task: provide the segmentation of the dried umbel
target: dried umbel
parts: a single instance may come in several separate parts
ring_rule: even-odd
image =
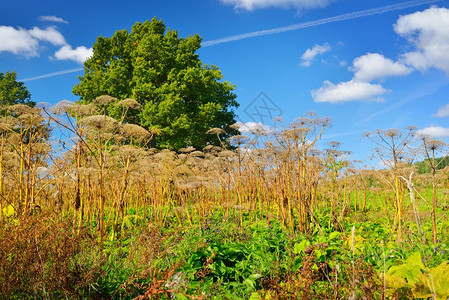
[[[72,106],[74,105],[74,103],[68,100],[63,100],[59,102],[52,107],[50,109],[51,112],[57,115],[65,114],[69,114]]]
[[[194,151],[190,153],[189,152],[189,157],[202,157],[200,158],[204,157],[204,153],[200,151]]]
[[[107,95],[103,95],[99,96],[91,102],[94,104],[100,106],[105,106],[109,105],[109,104],[117,101],[117,99],[111,96]]]
[[[140,103],[136,100],[131,98],[127,98],[120,101],[115,104],[118,108],[119,107],[126,109],[140,109],[141,107]]]
[[[299,117],[301,118],[297,118],[290,124],[289,125],[290,128],[300,128],[309,127],[313,125],[315,120],[307,117]]]
[[[49,144],[40,142],[41,143],[38,143],[34,144],[33,149],[34,152],[38,154],[44,154],[49,153],[52,149],[50,145]]]
[[[194,147],[190,146],[191,147],[183,148],[179,149],[178,151],[181,153],[188,153],[192,152],[196,150]]]
[[[401,132],[399,129],[395,129],[394,128],[386,130],[384,134],[385,134],[386,137],[391,137],[391,138],[399,136]]]
[[[226,131],[220,128],[211,128],[213,129],[209,129],[206,133],[206,134],[210,134],[221,135],[226,133]]]
[[[280,132],[280,133],[278,136],[288,140],[297,140],[301,141],[307,138],[308,131],[309,131],[307,127],[297,127],[299,128],[286,129]]]
[[[125,136],[134,138],[140,141],[147,139],[151,137],[151,133],[149,131],[142,127],[138,125],[132,124],[125,124],[121,127],[121,131]]]
[[[189,190],[199,188],[197,187],[201,186],[201,180],[195,176],[190,176],[192,177],[186,177],[178,179],[175,183],[178,188],[184,190]]]
[[[341,143],[337,141],[330,141],[332,142],[328,142],[327,144],[330,148],[335,150],[339,148],[341,144]]]
[[[247,136],[243,135],[236,135],[229,138],[228,137],[228,142],[232,145],[239,147],[244,144],[249,142],[250,140],[251,139]]]
[[[16,104],[9,107],[8,108],[9,111],[15,116],[19,116],[25,114],[37,114],[39,113],[38,109],[36,109],[24,104]]]
[[[82,117],[94,115],[98,114],[98,110],[97,106],[91,103],[90,104],[86,104],[76,103],[66,100],[62,100],[62,101],[53,106],[51,110],[54,114],[60,115],[65,114],[70,115],[76,117]]]
[[[83,117],[92,115],[96,115],[98,112],[98,108],[93,104],[84,104],[74,103],[70,108],[70,113],[78,117]]]
[[[118,148],[118,152],[121,157],[124,157],[129,158],[134,161],[135,159],[136,161],[137,157],[145,155],[144,154],[144,150],[140,148],[129,145],[125,145]]]
[[[44,123],[44,118],[38,114],[34,113],[26,113],[19,115],[17,118],[20,122],[22,125],[29,126],[38,126],[42,124],[43,121]]]
[[[224,151],[223,151],[219,153],[219,157],[228,158],[233,158],[237,155],[236,154],[234,151],[226,150]]]
[[[429,140],[425,142],[427,143],[426,144],[428,149],[435,152],[447,146],[447,144],[442,141],[436,140]]]
[[[0,132],[7,132],[12,130],[14,126],[14,121],[12,118],[8,117],[3,117],[1,118],[0,119]]]
[[[173,175],[176,177],[191,176],[192,174],[190,169],[187,165],[183,164],[180,165],[173,169]]]
[[[213,153],[218,153],[224,149],[218,146],[210,145],[209,145],[203,148],[204,152]]]
[[[115,129],[117,123],[116,120],[108,116],[104,115],[91,115],[93,116],[88,116],[81,119],[81,123],[86,126],[100,130],[104,129],[107,130],[111,130]]]
[[[169,149],[165,149],[154,155],[154,159],[155,159],[158,161],[164,162],[169,161],[174,161],[174,160],[176,157],[176,152],[168,150]]]
[[[179,153],[178,158],[181,163],[185,163],[188,157],[186,154],[180,154]]]

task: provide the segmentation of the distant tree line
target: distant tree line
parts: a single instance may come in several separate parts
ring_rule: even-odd
[[[431,167],[428,160],[427,159],[415,163],[414,165],[417,166],[418,172],[420,174],[430,173],[431,171]],[[436,169],[439,170],[446,168],[449,164],[449,156],[447,156],[445,157],[436,158],[435,160],[436,164]]]

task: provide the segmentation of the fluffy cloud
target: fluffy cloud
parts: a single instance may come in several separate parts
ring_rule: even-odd
[[[354,77],[357,80],[364,81],[368,82],[377,79],[379,79],[391,76],[400,76],[407,75],[413,71],[413,70],[398,62],[394,62],[391,60],[377,53],[369,53],[359,57],[354,60],[352,70],[355,72]]]
[[[354,59],[353,66],[349,69],[354,72],[354,77],[349,81],[336,84],[325,82],[325,86],[311,92],[315,102],[329,102],[334,103],[361,100],[372,100],[388,91],[378,84],[372,84],[373,81],[392,76],[404,76],[410,74],[414,69],[425,70],[433,67],[444,71],[449,77],[449,9],[432,7],[423,11],[399,17],[394,27],[395,32],[409,41],[414,46],[413,50],[402,55],[400,61],[396,62],[377,53],[369,53]],[[449,115],[449,105],[440,109],[435,116],[441,117]],[[439,127],[429,127],[424,130],[440,132],[447,129]]]
[[[394,26],[395,32],[401,36],[408,39],[415,47],[415,50],[404,54],[403,57],[404,62],[420,70],[425,70],[432,67],[443,70],[449,77],[449,9],[432,7],[426,10],[403,16],[400,17]]]
[[[438,138],[449,137],[449,128],[446,128],[438,126],[431,126],[417,131],[418,134],[429,135],[435,138]]]
[[[304,66],[309,67],[317,55],[322,55],[322,54],[331,50],[331,47],[326,43],[322,45],[315,45],[311,48],[307,49],[301,57],[302,61],[301,65]]]
[[[65,45],[67,46],[64,46],[55,53],[55,58],[58,60],[71,60],[75,61],[79,63],[83,63],[88,57],[92,56],[93,52],[92,48],[87,48],[83,46],[80,46],[74,49],[69,45]]]
[[[372,101],[379,100],[379,96],[388,92],[390,92],[378,84],[372,84],[368,82],[359,81],[352,80],[346,82],[342,82],[335,84],[329,81],[324,82],[325,86],[311,92],[315,102],[322,102],[339,103],[351,101],[359,101],[368,100]]]
[[[9,52],[18,55],[24,55],[26,58],[39,56],[39,49],[40,43],[44,42],[49,43],[54,46],[62,47],[55,52],[54,58],[58,60],[72,60],[79,63],[83,63],[87,57],[92,56],[92,48],[89,49],[83,46],[78,47],[74,49],[67,43],[63,35],[58,31],[56,27],[48,27],[44,29],[37,27],[28,30],[21,28],[16,28],[9,26],[0,26],[0,53],[5,52]]]
[[[446,105],[440,108],[434,116],[439,117],[449,117],[449,104]]]
[[[39,56],[38,50],[39,46],[39,42],[48,42],[56,46],[66,45],[65,40],[61,33],[58,32],[56,28],[50,27],[43,29],[36,27],[29,30],[21,28],[16,29],[16,28],[9,26],[0,26],[0,52],[9,52],[18,55],[24,55],[27,57]]]
[[[0,26],[0,52],[10,52],[17,55],[21,54],[25,55],[29,57],[38,55],[38,47],[39,41],[35,38],[26,30],[22,28],[15,29],[15,28],[8,26]]]
[[[270,133],[271,129],[270,127],[259,122],[249,122],[243,123],[238,121],[235,125],[241,133],[246,134],[265,134]]]
[[[366,101],[381,100],[380,96],[390,91],[386,89],[379,84],[373,84],[371,81],[392,76],[400,76],[407,75],[414,70],[400,63],[391,60],[378,53],[368,53],[353,60],[353,66],[348,69],[354,72],[353,78],[349,81],[334,84],[325,80],[325,86],[311,92],[315,102],[325,102],[336,103],[354,101]]]
[[[222,3],[234,5],[234,9],[244,9],[249,11],[260,8],[275,7],[280,7],[287,8],[294,7],[298,9],[307,8],[324,7],[332,1],[330,0],[221,0]]]
[[[61,18],[54,16],[40,16],[39,19],[40,21],[49,22],[63,23],[67,24],[69,23],[65,20]]]
[[[41,41],[49,42],[53,45],[58,46],[62,46],[67,44],[64,37],[63,36],[55,27],[49,27],[45,29],[37,28],[39,27],[34,27],[34,28],[28,31],[31,36]]]

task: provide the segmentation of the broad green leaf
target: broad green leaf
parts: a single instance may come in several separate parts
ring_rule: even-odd
[[[300,254],[304,251],[307,246],[310,246],[310,242],[308,240],[304,240],[299,243],[295,243],[293,251],[296,254]]]
[[[337,231],[332,232],[329,236],[329,240],[332,240],[340,237],[341,233]]]
[[[393,266],[389,269],[387,273],[389,280],[389,284],[394,284],[394,281],[404,279],[406,280],[406,286],[412,288],[418,281],[421,274],[425,267],[422,261],[421,256],[419,252],[415,252],[402,264],[397,266]]]
[[[12,205],[8,205],[8,206],[3,208],[3,216],[7,218],[13,215],[14,213],[14,207]]]
[[[435,296],[435,300],[445,300],[449,298],[449,266],[447,260],[438,266],[432,269],[428,273],[420,274],[418,279],[419,281],[413,290],[414,296],[421,298],[429,298]]]

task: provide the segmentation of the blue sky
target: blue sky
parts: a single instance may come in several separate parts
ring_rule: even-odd
[[[33,101],[55,103],[65,99],[78,100],[71,92],[81,74],[82,62],[90,53],[97,36],[111,37],[117,29],[129,29],[136,22],[142,22],[157,16],[170,28],[177,30],[182,37],[197,33],[203,38],[203,47],[198,52],[202,62],[219,66],[226,80],[236,85],[237,100],[241,104],[237,112],[240,122],[260,122],[269,126],[273,124],[270,117],[279,114],[289,123],[309,110],[331,118],[333,126],[324,133],[323,143],[335,140],[342,143],[342,149],[352,151],[353,159],[366,159],[374,145],[360,137],[363,132],[379,129],[400,128],[414,125],[424,132],[446,140],[449,136],[449,0],[415,1],[298,0],[165,0],[105,1],[18,0],[0,2],[0,72],[15,71],[31,92]]]

